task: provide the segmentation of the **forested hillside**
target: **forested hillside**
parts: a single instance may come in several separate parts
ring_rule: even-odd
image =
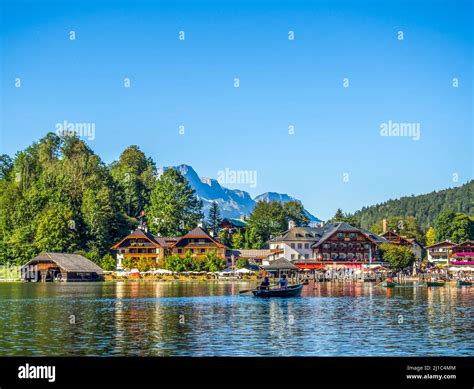
[[[355,217],[363,228],[369,228],[381,220],[391,216],[404,217],[411,216],[415,217],[420,227],[425,230],[432,226],[440,213],[445,210],[466,213],[470,215],[474,215],[474,179],[461,186],[417,196],[403,197],[396,200],[390,200],[380,204],[363,208],[354,214]]]

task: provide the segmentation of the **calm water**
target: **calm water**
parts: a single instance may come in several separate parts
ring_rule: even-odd
[[[302,298],[280,299],[259,299],[252,296],[239,296],[238,291],[253,286],[245,282],[188,283],[140,282],[89,284],[38,284],[8,283],[0,284],[0,355],[47,356],[83,355],[202,356],[262,355],[301,356],[399,355],[474,355],[474,288],[458,288],[454,286],[439,288],[401,287],[392,290],[362,283],[332,285],[327,283],[305,286]]]

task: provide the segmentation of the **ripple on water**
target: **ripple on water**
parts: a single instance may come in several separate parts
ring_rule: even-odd
[[[474,314],[472,299],[474,288],[399,288],[388,290],[363,284],[341,285],[323,284],[305,289],[304,297],[291,299],[263,299],[237,295],[239,289],[249,289],[249,284],[216,283],[212,284],[202,283],[179,284],[175,283],[101,283],[76,285],[62,284],[37,285],[31,284],[0,284],[0,355],[168,355],[217,356],[221,355],[292,356],[439,355],[474,355],[474,338],[472,333]]]

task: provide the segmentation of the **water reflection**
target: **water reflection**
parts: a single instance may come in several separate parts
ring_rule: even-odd
[[[252,296],[239,296],[237,291],[253,287],[247,282],[182,283],[148,282],[118,282],[89,284],[0,284],[0,355],[191,355],[195,356],[240,355],[474,355],[474,337],[472,332],[474,316],[472,300],[474,288],[424,288],[411,285],[394,289],[377,287],[367,283],[311,283],[305,287],[301,298],[285,299],[259,299]]]

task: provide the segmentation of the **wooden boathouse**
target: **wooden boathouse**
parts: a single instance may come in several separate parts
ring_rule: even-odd
[[[32,259],[21,268],[21,276],[22,280],[32,282],[42,282],[63,281],[70,282],[93,281],[103,281],[103,270],[96,264],[79,254],[55,253],[45,252]]]

